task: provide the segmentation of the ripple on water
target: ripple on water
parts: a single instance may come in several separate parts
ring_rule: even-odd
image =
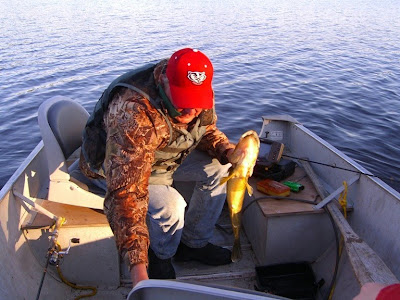
[[[381,177],[396,177],[400,163],[400,89],[400,30],[399,7],[392,1],[313,1],[207,1],[191,1],[190,5],[182,0],[170,2],[165,6],[157,2],[108,1],[100,2],[90,0],[82,2],[70,1],[60,3],[26,0],[23,5],[0,4],[3,13],[0,19],[4,34],[0,38],[0,75],[2,104],[0,108],[0,135],[2,139],[0,146],[0,185],[1,187],[40,139],[36,117],[38,107],[44,100],[56,95],[64,95],[75,99],[90,111],[106,86],[125,71],[151,61],[167,57],[174,51],[183,47],[195,47],[205,52],[212,59],[215,71],[214,82],[219,127],[235,142],[243,131],[250,129],[260,130],[262,116],[269,114],[290,114],[323,138]]]

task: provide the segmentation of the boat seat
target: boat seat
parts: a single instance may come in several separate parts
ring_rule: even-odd
[[[96,186],[93,182],[82,174],[79,169],[79,156],[82,139],[82,133],[88,118],[89,114],[80,104],[67,97],[61,96],[56,96],[42,103],[39,108],[38,113],[38,121],[41,133],[48,165],[49,177],[49,185],[48,200],[66,204],[99,209],[103,209],[103,204],[105,191]],[[72,157],[73,163],[69,163]]]

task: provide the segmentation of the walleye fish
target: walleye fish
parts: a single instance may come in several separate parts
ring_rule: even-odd
[[[242,256],[240,240],[241,212],[246,189],[247,189],[249,195],[252,195],[253,191],[252,187],[248,183],[248,178],[252,175],[254,166],[258,155],[260,144],[258,135],[255,131],[251,130],[243,134],[240,139],[231,155],[230,159],[234,166],[230,169],[229,176],[221,179],[220,184],[227,182],[227,199],[234,236],[234,243],[231,258],[233,262],[240,260]]]

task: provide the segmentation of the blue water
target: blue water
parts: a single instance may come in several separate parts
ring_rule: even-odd
[[[0,1],[0,104],[0,188],[40,140],[36,109],[45,100],[58,94],[72,97],[90,111],[106,86],[116,77],[125,71],[151,61],[167,57],[182,47],[199,48],[211,58],[215,69],[214,86],[219,117],[218,126],[234,141],[247,129],[260,129],[262,116],[269,114],[290,114],[323,138],[399,190],[400,140],[400,8],[398,1],[292,0],[235,0],[113,1],[75,0],[53,1],[42,0]]]

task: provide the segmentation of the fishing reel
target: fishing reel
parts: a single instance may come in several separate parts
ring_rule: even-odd
[[[64,256],[65,255],[69,254],[70,249],[71,247],[71,243],[79,243],[81,239],[77,238],[73,238],[69,240],[69,244],[68,248],[64,251],[59,251],[62,249],[61,248],[58,243],[53,247],[48,250],[49,264],[55,266],[59,265],[59,264],[61,260]]]

